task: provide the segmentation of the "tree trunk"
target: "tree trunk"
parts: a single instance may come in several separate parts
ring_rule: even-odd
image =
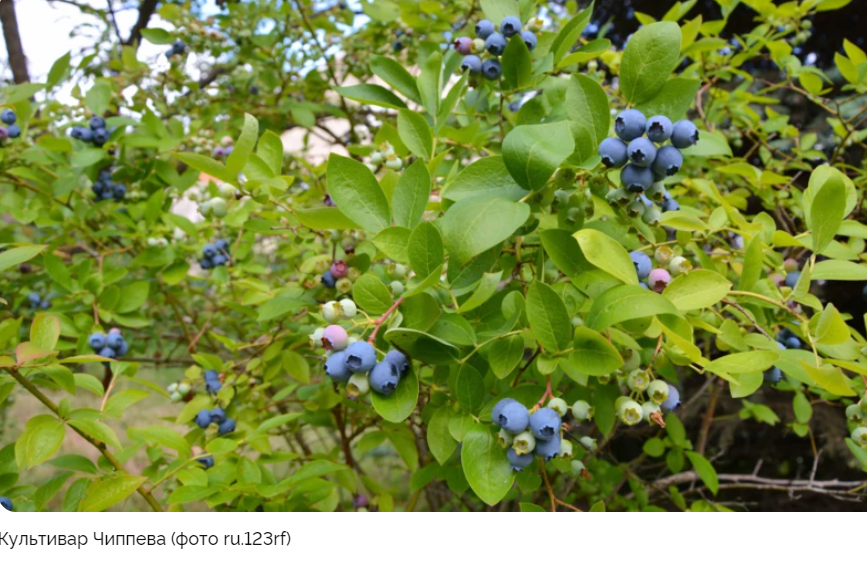
[[[15,9],[14,0],[0,0],[0,22],[2,22],[3,31],[10,65],[13,73],[13,77],[16,84],[22,84],[30,81],[26,58],[21,41]]]
[[[138,18],[131,31],[129,37],[125,42],[126,45],[132,46],[137,49],[141,41],[142,36],[141,31],[147,27],[151,17],[156,10],[159,0],[141,0],[139,7],[139,13]],[[1,2],[6,0],[0,0]]]

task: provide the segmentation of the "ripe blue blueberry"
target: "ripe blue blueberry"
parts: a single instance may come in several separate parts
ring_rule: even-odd
[[[82,141],[89,142],[93,142],[93,131],[89,129],[81,127],[80,130],[80,137],[79,137]]]
[[[409,370],[410,365],[406,355],[399,351],[394,349],[389,351],[384,358],[383,361],[393,364],[396,368],[401,376],[405,375]]]
[[[19,125],[15,124],[13,124],[8,127],[7,131],[10,138],[17,138],[20,136],[21,132]]]
[[[683,164],[683,156],[677,148],[667,145],[660,148],[657,153],[652,168],[655,175],[659,177],[667,177],[676,174],[681,168]]]
[[[328,288],[334,288],[336,284],[336,280],[333,276],[330,270],[328,270],[322,275],[321,280],[322,285]]]
[[[213,258],[217,253],[215,245],[210,243],[204,245],[202,251],[204,258]]]
[[[115,333],[109,333],[106,339],[106,344],[113,349],[117,350],[122,346],[123,339],[120,333],[113,332]]]
[[[113,184],[111,192],[115,200],[119,202],[123,200],[126,194],[126,187],[121,184]]]
[[[679,392],[676,387],[669,384],[669,388],[668,395],[667,399],[660,405],[663,410],[667,412],[675,410],[676,408],[680,406],[680,399]]]
[[[211,412],[211,422],[218,424],[222,423],[226,418],[226,414],[224,410],[219,407],[215,407]]]
[[[17,118],[15,112],[9,109],[4,109],[0,115],[0,120],[7,125],[11,125],[15,123]]]
[[[494,422],[499,426],[511,434],[518,434],[527,429],[530,421],[530,416],[526,407],[516,401],[506,404],[500,411]]]
[[[661,143],[669,139],[672,133],[673,127],[671,120],[664,116],[659,115],[650,118],[647,123],[646,128],[647,137],[654,142]]]
[[[512,469],[516,471],[521,471],[532,463],[533,459],[533,454],[525,454],[519,455],[511,446],[507,451],[506,455]]]
[[[649,188],[653,184],[654,178],[653,173],[650,168],[638,166],[633,164],[628,164],[623,169],[620,176],[622,185],[629,191],[633,193],[640,193]]]
[[[383,361],[374,366],[369,375],[369,381],[371,389],[376,392],[383,395],[390,395],[395,390],[400,379],[400,375],[394,364]]]
[[[778,367],[774,366],[774,367],[764,371],[763,375],[764,381],[773,385],[779,382],[782,378],[782,372]]]
[[[471,54],[464,57],[460,67],[462,72],[468,72],[472,75],[477,75],[481,72],[482,68],[482,62],[480,58],[476,55]]]
[[[211,411],[207,410],[201,410],[196,414],[195,422],[200,428],[205,429],[211,424],[212,420]]]
[[[535,454],[541,457],[545,460],[551,460],[559,454],[561,447],[561,438],[558,431],[553,437],[546,441],[544,440],[538,440],[534,450]]]
[[[112,359],[116,357],[116,351],[108,346],[106,346],[99,350],[99,355],[107,358]]]
[[[183,54],[186,48],[186,46],[184,42],[180,40],[176,40],[172,45],[172,50],[176,54]]]
[[[784,341],[784,345],[789,349],[799,349],[802,347],[802,343],[800,339],[795,336],[791,336]]]
[[[639,279],[644,279],[649,275],[653,267],[651,259],[644,253],[638,250],[630,252],[629,255],[635,267],[636,272]]]
[[[691,122],[687,120],[682,120],[675,123],[672,130],[671,141],[672,145],[677,148],[684,149],[694,145],[699,141],[699,133],[697,127]]]
[[[657,152],[655,145],[651,141],[646,138],[640,137],[630,142],[627,148],[627,153],[630,160],[633,164],[643,167],[648,167],[654,162]]]
[[[129,346],[127,342],[124,340],[122,340],[121,345],[116,351],[117,356],[123,356],[127,354],[129,350]]]
[[[500,30],[503,35],[507,37],[510,37],[520,32],[522,27],[521,21],[518,17],[514,16],[506,16],[502,21],[500,26]]]
[[[107,142],[110,133],[104,128],[100,128],[93,131],[93,141],[97,146],[101,146]]]
[[[549,441],[559,434],[561,423],[561,419],[555,410],[546,407],[538,410],[530,417],[530,429],[537,440],[545,441]],[[559,451],[559,442],[557,448]]]
[[[73,126],[70,130],[70,135],[72,138],[81,140],[82,138],[82,134],[83,128],[79,126]]]
[[[326,361],[325,368],[326,373],[334,382],[345,382],[351,377],[352,373],[345,365],[345,351],[339,351],[331,354]]]
[[[224,435],[233,432],[236,428],[236,422],[232,419],[226,419],[218,425],[218,431],[219,435]]]
[[[646,127],[646,118],[640,111],[633,109],[629,109],[620,113],[615,119],[615,133],[623,140],[629,142],[640,137],[644,134]]]
[[[613,137],[604,139],[600,144],[598,152],[604,165],[608,167],[622,168],[628,161],[627,145],[623,140]]]
[[[219,381],[219,374],[217,371],[213,370],[206,370],[204,373],[204,379],[207,381]]]
[[[482,73],[486,79],[491,80],[495,80],[499,79],[502,74],[502,69],[501,65],[499,61],[495,59],[489,59],[484,62],[482,66]]]
[[[209,455],[205,457],[197,459],[197,462],[201,464],[206,470],[212,468],[215,463],[214,457]]]
[[[218,253],[229,253],[230,247],[228,241],[224,239],[218,239],[214,245]]]
[[[505,407],[513,403],[517,403],[517,401],[511,398],[504,398],[497,402],[492,410],[491,415],[491,419],[494,424],[500,426],[499,417]]]
[[[0,497],[0,506],[1,506],[8,511],[12,512],[14,510],[13,507],[13,502],[7,497],[4,496]]]
[[[94,333],[89,336],[88,343],[92,350],[98,351],[103,348],[106,344],[106,336],[101,333]]]
[[[90,119],[90,126],[92,130],[102,129],[106,129],[106,124],[105,119],[99,116],[95,116]]]
[[[507,41],[503,35],[499,33],[493,33],[485,39],[485,48],[491,55],[498,56],[502,55],[507,45]]]
[[[225,255],[219,254],[210,259],[214,267],[226,265],[228,261]]]
[[[522,31],[520,35],[522,39],[527,47],[529,51],[533,51],[537,47],[538,40],[535,34],[532,31],[526,30]]]
[[[216,395],[222,388],[222,384],[217,380],[206,381],[206,390],[208,394],[212,395]]]
[[[495,32],[496,28],[493,22],[489,20],[485,19],[481,20],[476,24],[475,29],[476,36],[482,39],[486,39]]]
[[[667,212],[671,212],[679,210],[680,206],[678,202],[669,195],[666,196],[661,205],[663,211]]]
[[[348,346],[345,352],[345,363],[347,368],[352,372],[368,372],[376,365],[376,350],[372,345],[364,341],[357,341]]]
[[[788,273],[785,279],[785,285],[790,288],[794,289],[797,284],[801,274],[799,271],[794,271],[789,273]]]

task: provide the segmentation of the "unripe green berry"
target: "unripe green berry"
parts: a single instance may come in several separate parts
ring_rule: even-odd
[[[322,342],[322,338],[324,335],[324,328],[320,327],[315,330],[310,336],[311,344],[315,347],[320,348],[323,346]]]
[[[588,436],[584,436],[579,439],[579,443],[591,452],[595,452],[597,448],[597,443],[596,439],[594,439]]]
[[[155,247],[157,244],[158,243],[156,239],[152,237],[148,237],[150,238],[147,238],[147,245],[151,247]]]
[[[557,413],[561,418],[565,416],[568,412],[569,408],[567,404],[564,399],[558,398],[553,398],[549,401],[547,406],[557,412]]]
[[[867,416],[867,397],[862,397],[859,403],[860,408],[863,415]]]
[[[536,445],[536,440],[532,433],[528,430],[521,433],[515,436],[512,445],[513,448],[518,455],[522,455],[532,453]]]
[[[565,438],[561,439],[559,457],[564,458],[572,458],[573,454],[573,443]]]
[[[178,391],[178,384],[176,383],[171,383],[167,388],[168,393],[174,393]]]
[[[231,199],[235,198],[238,191],[234,186],[228,183],[223,183],[218,187],[218,191],[220,195],[223,199]]]
[[[173,402],[177,402],[181,401],[183,397],[180,393],[176,392],[172,392],[174,393],[171,393],[170,397]]]
[[[629,389],[635,392],[643,392],[648,387],[650,380],[646,371],[637,369],[629,373],[626,382]]]
[[[183,396],[184,396],[188,395],[191,390],[191,388],[189,384],[185,383],[180,383],[177,387],[177,391]]]
[[[376,166],[380,165],[384,161],[384,157],[382,153],[377,151],[371,154],[370,159],[370,163]]]
[[[395,158],[390,158],[386,160],[385,167],[394,171],[399,171],[403,167],[403,163],[402,159],[398,157],[393,157]]]
[[[504,429],[501,429],[498,434],[498,442],[502,448],[507,448],[513,444],[515,436],[510,433]]]
[[[212,213],[218,218],[225,217],[228,211],[228,206],[225,200],[219,197],[215,197],[210,200]]]
[[[322,305],[322,316],[325,321],[330,323],[336,321],[340,313],[341,308],[337,301],[329,301]]]
[[[336,290],[342,294],[348,294],[352,289],[353,285],[352,281],[345,277],[338,280],[335,286]]]
[[[867,447],[867,427],[859,427],[852,431],[852,439],[862,447]]]
[[[852,404],[847,407],[845,412],[848,420],[852,422],[859,422],[865,417],[859,405],[857,404]]]
[[[627,372],[631,371],[640,367],[641,363],[641,357],[639,352],[632,348],[627,348],[623,353],[624,365],[620,368]]]
[[[641,405],[642,411],[642,419],[646,421],[650,421],[650,415],[654,413],[659,413],[661,410],[659,406],[651,401],[647,401]]]
[[[627,425],[634,425],[641,421],[643,414],[642,407],[632,399],[622,402],[618,410],[618,416],[623,423]]]
[[[578,477],[582,476],[586,469],[583,463],[579,460],[572,460],[570,468],[570,472],[574,477]]]
[[[594,408],[587,402],[583,400],[578,400],[573,405],[571,409],[574,418],[579,421],[583,421],[591,419],[594,413]]]
[[[392,276],[396,279],[401,279],[405,278],[407,273],[407,269],[405,265],[397,263],[395,264],[392,272]]]
[[[347,278],[351,281],[354,282],[358,280],[362,274],[360,270],[354,267],[350,267],[347,274]]]
[[[692,265],[685,257],[681,256],[673,257],[669,263],[669,272],[674,276],[684,273],[688,272],[692,269]]]
[[[369,392],[370,387],[367,373],[354,373],[349,379],[347,385],[347,394],[351,397],[363,396]]]
[[[672,249],[668,246],[660,246],[655,249],[654,256],[657,262],[661,265],[665,265],[670,262],[674,255]]]
[[[589,72],[595,72],[598,68],[598,63],[595,59],[588,61],[587,68]]]
[[[667,383],[662,380],[653,380],[648,386],[647,393],[651,400],[656,404],[660,405],[668,399],[669,387]]]
[[[357,307],[354,301],[350,299],[342,299],[339,303],[341,309],[341,313],[345,318],[349,319],[354,318],[357,314]]]
[[[390,284],[391,289],[394,297],[398,297],[403,294],[404,290],[404,286],[401,282],[397,281],[392,281]]]

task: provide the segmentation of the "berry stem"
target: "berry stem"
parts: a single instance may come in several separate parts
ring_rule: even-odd
[[[551,380],[549,376],[547,379],[546,391],[545,392],[535,407],[537,408],[543,406],[547,399],[554,397],[552,389]]]
[[[385,321],[399,306],[403,301],[403,296],[394,302],[394,304],[377,320],[376,320],[374,329],[371,335],[368,339],[368,341],[371,345],[375,343],[376,336],[380,327]]]

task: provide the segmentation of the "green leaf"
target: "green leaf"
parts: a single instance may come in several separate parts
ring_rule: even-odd
[[[257,156],[268,165],[275,176],[281,174],[282,170],[284,146],[279,135],[267,129],[259,139],[256,151]]]
[[[114,310],[118,313],[124,314],[137,311],[146,303],[151,283],[148,281],[138,281],[122,288],[123,297]]]
[[[361,162],[332,153],[329,158],[326,171],[328,191],[339,209],[351,220],[362,228],[374,234],[390,225],[389,203],[386,196],[373,173]]]
[[[433,137],[429,125],[423,116],[415,112],[408,109],[401,109],[398,114],[398,131],[400,138],[409,150],[415,155],[428,161],[433,155]]]
[[[442,230],[451,256],[458,260],[452,265],[459,266],[467,262],[473,257],[505,240],[525,223],[530,214],[530,207],[523,203],[517,203],[498,198],[474,197],[460,200],[450,207],[440,222]]]
[[[845,321],[832,303],[829,303],[823,311],[816,327],[816,343],[827,345],[835,345],[842,344],[849,340],[850,336],[849,328]]]
[[[498,271],[494,273],[485,273],[482,278],[473,294],[467,300],[462,303],[458,309],[458,313],[462,314],[477,308],[490,299],[496,292],[504,271]]]
[[[502,379],[508,376],[520,362],[523,356],[524,350],[524,339],[519,335],[513,335],[511,336],[499,339],[490,345],[490,352],[488,356],[488,361],[492,371],[496,377]]]
[[[189,442],[181,435],[171,428],[166,426],[155,425],[142,428],[133,427],[128,430],[128,434],[131,439],[137,441],[144,441],[151,444],[155,443],[182,453],[189,453],[191,449]]]
[[[766,351],[758,350],[729,354],[714,360],[705,366],[705,370],[718,374],[739,374],[759,371],[763,371],[773,366],[779,357],[779,354],[775,351]]]
[[[538,281],[534,281],[530,286],[527,295],[526,312],[533,335],[547,352],[556,353],[566,350],[572,345],[572,328],[571,321],[562,298],[550,287]]]
[[[680,26],[673,22],[659,22],[641,27],[629,40],[622,56],[620,72],[620,89],[626,99],[633,104],[638,104],[653,98],[663,87],[678,64],[680,54],[681,36]]]
[[[85,101],[89,109],[96,115],[102,115],[107,111],[112,94],[111,83],[105,80],[98,79],[90,89],[85,96]]]
[[[58,493],[65,483],[73,474],[68,472],[54,476],[49,479],[37,489],[33,497],[33,501],[35,506],[36,511],[41,511],[52,498]]]
[[[570,158],[570,162],[578,165],[597,155],[598,147],[602,140],[608,136],[610,119],[609,102],[608,97],[601,85],[594,80],[582,74],[574,74],[567,84],[565,103],[571,131],[574,142],[574,152]]]
[[[421,278],[426,278],[444,263],[445,254],[442,239],[438,229],[431,222],[421,222],[413,231],[409,239],[408,249],[409,261],[414,272]]]
[[[406,104],[398,97],[394,94],[381,86],[373,84],[362,84],[350,86],[333,88],[335,92],[344,97],[368,105],[372,105],[392,109],[402,109],[406,108]]]
[[[141,390],[123,390],[116,393],[112,394],[106,403],[103,413],[108,416],[117,418],[119,419],[127,408],[151,395],[149,392]]]
[[[716,272],[704,269],[700,269],[676,277],[663,292],[663,296],[673,303],[678,310],[685,311],[709,307],[717,303],[726,296],[732,285],[726,278]]]
[[[72,419],[68,421],[69,425],[79,430],[89,436],[108,445],[121,449],[121,444],[113,429],[101,422],[95,419],[85,418],[79,419]]]
[[[475,424],[467,432],[463,440],[461,455],[461,462],[464,474],[471,488],[482,501],[489,505],[494,505],[504,498],[511,488],[515,478],[515,474],[507,460],[505,451],[499,444],[487,425]]]
[[[406,263],[409,259],[408,249],[410,237],[413,232],[407,228],[397,226],[393,226],[380,231],[372,240],[376,247],[388,257],[393,260]]]
[[[16,247],[6,247],[4,252],[0,252],[0,271],[4,270],[24,262],[28,261],[43,251],[48,245],[28,245]]]
[[[660,295],[636,285],[621,285],[609,289],[596,299],[595,299],[587,316],[586,325],[592,329],[599,331],[611,326],[628,320],[664,314],[678,314],[678,311],[670,301]]]
[[[166,45],[172,43],[173,40],[171,35],[167,30],[160,28],[146,28],[141,30],[142,37],[151,43],[158,45]]]
[[[344,215],[340,210],[335,207],[320,207],[308,209],[298,208],[294,210],[294,215],[301,224],[313,230],[322,230],[335,229],[342,230],[359,228],[356,224]]]
[[[258,121],[254,116],[245,113],[244,118],[244,123],[239,137],[235,143],[233,149],[226,162],[226,170],[230,175],[234,176],[241,172],[252,154],[258,138]]]
[[[427,425],[427,430],[426,434],[428,447],[436,460],[440,465],[444,465],[451,458],[459,443],[451,436],[448,426],[451,415],[449,407],[442,407],[434,413]]]
[[[584,326],[576,327],[573,343],[573,351],[569,356],[569,360],[573,368],[580,373],[589,376],[601,376],[610,374],[622,366],[624,362],[616,348],[604,337],[595,331]]]
[[[800,365],[802,366],[809,376],[818,386],[832,394],[845,397],[852,397],[857,395],[855,391],[849,386],[849,380],[840,369],[831,365],[825,365],[818,367],[805,360],[799,360]]]
[[[46,461],[58,451],[64,439],[65,433],[65,426],[57,419],[48,415],[40,415],[30,418],[26,423],[24,432],[19,436],[15,444],[15,456],[18,466],[22,469],[28,469]]]
[[[816,263],[812,271],[812,280],[866,281],[867,281],[867,267],[860,264],[838,260],[824,260]],[[3,254],[0,255],[1,260]]]
[[[514,179],[507,168],[502,156],[489,156],[475,161],[465,168],[452,179],[447,182],[443,195],[447,199],[455,201],[478,196],[493,197],[515,201],[519,200],[528,193]]]
[[[580,37],[591,18],[594,5],[594,1],[584,10],[580,12],[565,25],[562,28],[552,43],[550,51],[554,56],[553,62],[557,65],[571,50]]]
[[[657,115],[664,115],[674,122],[684,117],[696,98],[696,94],[701,86],[701,81],[687,78],[673,78],[666,81],[658,93],[651,98],[639,104],[636,108],[649,117]]]
[[[846,203],[846,188],[840,174],[832,174],[817,193],[810,206],[809,221],[808,225],[812,231],[814,252],[821,253],[833,240],[845,217]]]
[[[517,0],[480,0],[480,6],[486,18],[494,22],[496,25],[508,16],[521,16],[519,4]]]
[[[383,282],[377,277],[370,272],[361,276],[353,285],[353,297],[357,305],[362,309],[371,314],[382,314],[390,308],[393,302],[391,294]]]
[[[458,403],[468,412],[472,413],[478,410],[482,406],[485,396],[485,387],[483,378],[477,369],[465,362],[459,369],[455,382],[455,392]]]
[[[56,316],[47,314],[38,314],[31,325],[30,336],[30,342],[37,348],[43,350],[50,351],[54,350],[60,337],[61,327],[60,319]]]
[[[437,115],[440,101],[440,97],[443,87],[443,55],[439,52],[434,52],[428,56],[421,66],[421,72],[417,80],[418,87],[422,105],[429,115],[433,116]]]
[[[573,237],[577,240],[585,259],[595,266],[627,284],[638,285],[638,279],[633,262],[622,245],[601,231],[592,229],[584,229],[575,233]]]
[[[415,78],[410,74],[402,64],[393,59],[379,55],[370,55],[370,65],[371,71],[400,93],[417,104],[421,104],[421,100]]]
[[[232,175],[221,163],[209,157],[200,154],[189,152],[176,154],[177,158],[195,170],[202,172],[213,177],[232,184],[237,184],[237,177]]]
[[[458,349],[448,342],[427,333],[413,329],[395,328],[386,332],[385,339],[396,347],[404,351],[413,358],[429,364],[448,364],[454,361],[458,355]]]
[[[127,475],[120,475],[95,482],[87,489],[86,496],[79,506],[79,512],[101,512],[129,497],[145,482],[147,478]]]
[[[508,133],[503,143],[503,159],[511,175],[522,188],[530,190],[540,190],[546,185],[548,180],[563,161],[573,153],[575,146],[568,124],[563,121],[545,124],[517,126]]]
[[[503,53],[501,62],[502,66],[502,76],[505,87],[513,89],[528,87],[532,82],[532,61],[529,50],[520,35],[516,35],[512,37]]]
[[[423,160],[415,160],[401,175],[396,185],[392,197],[392,208],[396,225],[412,229],[420,223],[424,214],[431,193],[431,175]]]
[[[719,484],[716,472],[711,463],[699,453],[690,451],[684,451],[687,457],[702,481],[715,496],[719,489]]]
[[[415,371],[411,371],[401,379],[393,393],[387,397],[376,392],[371,392],[371,401],[374,408],[385,420],[396,423],[404,422],[416,407],[419,393],[419,383]]]

